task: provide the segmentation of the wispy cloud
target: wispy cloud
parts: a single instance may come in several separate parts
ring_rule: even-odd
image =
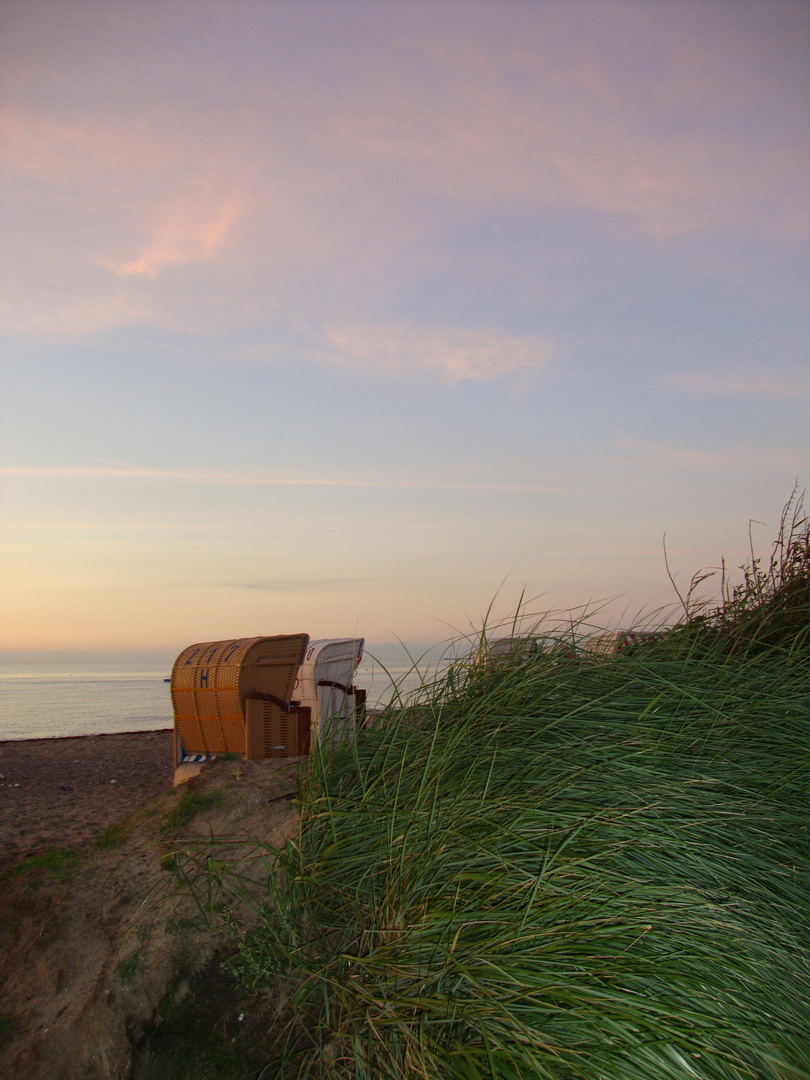
[[[794,75],[800,50],[783,39],[796,18],[789,11],[759,42],[755,19],[702,15],[701,33],[653,4],[644,11],[618,0],[609,6],[513,5],[383,6],[355,33],[330,4],[318,29],[297,5],[206,6],[202,19],[192,3],[153,4],[135,26],[126,5],[111,4],[100,26],[87,5],[55,12],[49,31],[28,30],[23,48],[9,37],[4,57],[14,91],[2,117],[9,235],[6,239],[7,325],[25,331],[84,333],[137,322],[187,327],[189,303],[183,274],[167,282],[166,269],[205,263],[215,268],[194,313],[197,327],[209,311],[314,310],[342,311],[348,328],[370,318],[363,299],[423,279],[426,267],[462,282],[469,273],[467,246],[452,250],[447,214],[466,236],[511,213],[534,225],[555,211],[585,220],[590,239],[604,234],[665,250],[673,264],[695,266],[711,251],[721,273],[730,266],[729,246],[742,235],[788,246],[807,233],[805,128]],[[371,343],[395,370],[430,366],[450,380],[481,378],[535,364],[513,342],[511,362],[493,354],[486,341]],[[577,260],[579,287],[593,294],[594,241],[579,248],[571,237],[543,253],[549,277],[531,297],[536,306],[553,292],[555,268]],[[515,243],[515,290],[538,271],[536,252]],[[200,63],[197,28],[205,23],[218,42],[218,64]],[[346,363],[366,364],[368,348],[354,331],[342,354]],[[768,47],[782,50],[777,61],[762,62]]]
[[[395,326],[346,326],[328,330],[327,337],[333,349],[329,359],[349,367],[387,374],[414,374],[427,371],[437,372],[450,384],[469,379],[486,381],[519,371],[539,368],[549,363],[552,353],[550,344],[538,338],[517,336],[498,331],[425,330],[399,325]]]
[[[164,483],[186,483],[199,485],[252,486],[303,488],[354,488],[412,490],[504,491],[534,493],[569,493],[574,489],[571,484],[552,484],[472,482],[454,480],[416,479],[411,480],[389,479],[324,477],[284,477],[248,472],[162,469],[134,466],[0,466],[0,476],[27,478],[78,480],[85,479]]]
[[[790,450],[750,445],[736,445],[717,450],[702,450],[633,437],[625,437],[615,442],[615,449],[624,452],[638,464],[649,468],[670,467],[705,470],[716,473],[726,470],[738,470],[755,471],[759,469],[782,470],[789,476],[807,455]],[[622,460],[627,461],[627,456],[623,453]]]
[[[292,578],[269,581],[241,582],[202,583],[203,587],[279,592],[297,591],[338,586],[353,586],[390,579],[375,577],[347,577],[343,578]],[[197,583],[192,587],[197,588],[201,585]]]
[[[123,275],[155,275],[164,268],[211,260],[223,245],[242,213],[242,203],[238,196],[232,195],[223,201],[210,205],[195,203],[187,199],[179,199],[163,212],[150,240],[136,260],[113,267]]]
[[[125,327],[159,324],[163,320],[161,306],[153,296],[128,289],[118,282],[97,282],[96,290],[80,288],[73,293],[60,282],[58,272],[49,282],[44,271],[37,281],[34,268],[26,278],[21,275],[14,281],[8,281],[0,297],[0,329],[14,333],[52,335],[56,338],[70,340],[101,332],[118,330]]]
[[[415,33],[383,71],[375,70],[378,94],[362,101],[351,96],[333,120],[343,149],[368,165],[392,166],[422,188],[469,200],[517,199],[539,205],[579,207],[620,220],[622,225],[657,240],[731,226],[748,229],[765,223],[785,236],[807,235],[810,224],[805,197],[806,135],[796,109],[787,99],[791,65],[801,79],[803,60],[800,48],[782,49],[779,82],[764,81],[759,66],[778,34],[755,40],[751,26],[705,17],[701,37],[652,8],[640,14],[637,5],[618,1],[608,7],[525,9],[522,34],[509,20],[482,33],[476,19],[438,19],[426,40]],[[776,91],[787,95],[779,121],[794,126],[794,139],[752,127],[751,120]],[[406,67],[413,54],[421,59],[420,79],[414,81]],[[739,63],[739,51],[756,60],[746,68]]]
[[[698,395],[714,397],[732,395],[747,396],[776,401],[810,397],[810,372],[806,367],[789,370],[771,371],[754,369],[722,372],[710,371],[683,371],[666,377],[663,381],[664,386],[684,389]]]

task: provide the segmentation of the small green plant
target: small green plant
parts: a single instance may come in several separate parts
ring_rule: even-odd
[[[134,950],[121,960],[117,967],[119,979],[126,985],[131,985],[140,966],[142,952],[145,945],[151,937],[153,927],[150,923],[142,922],[134,928],[138,943]]]
[[[183,972],[158,1005],[156,1014],[135,1051],[136,1074],[148,1080],[256,1080],[262,1073],[262,1061],[267,1057],[267,1050],[279,1037],[276,1000],[252,995],[243,989],[228,972],[219,954],[215,954],[204,966],[192,974]]]
[[[234,761],[242,759],[243,755],[233,751],[226,751],[217,753],[216,761]]]
[[[174,831],[186,825],[197,813],[211,809],[221,805],[224,801],[224,797],[221,791],[207,791],[196,788],[192,789],[186,788],[174,808],[167,812],[162,819],[161,827],[164,832]]]
[[[100,850],[107,850],[115,848],[121,845],[129,832],[131,825],[128,819],[123,819],[122,821],[112,824],[105,829],[96,840],[96,847]]]
[[[0,1047],[11,1039],[15,1031],[15,1022],[13,1018],[4,1014],[0,1014]]]
[[[165,927],[165,931],[167,935],[185,937],[191,934],[196,934],[200,932],[200,928],[196,920],[182,916],[171,916],[166,920]]]
[[[267,985],[268,978],[288,973],[289,968],[287,951],[280,949],[274,933],[269,934],[261,927],[239,942],[237,953],[229,959],[224,968],[237,979],[241,985],[251,990],[257,990]]]
[[[55,846],[45,849],[40,853],[24,858],[17,863],[7,867],[0,871],[0,879],[20,876],[26,874],[42,873],[49,874],[57,878],[63,878],[77,867],[80,857],[79,852],[73,848],[65,846]]]
[[[142,947],[138,947],[135,951],[120,961],[117,967],[118,976],[121,982],[125,985],[132,986],[139,967]]]

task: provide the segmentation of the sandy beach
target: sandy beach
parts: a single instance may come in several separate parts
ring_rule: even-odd
[[[172,729],[165,730],[32,740],[0,741],[0,867],[51,845],[79,845],[93,840],[107,828],[173,783]]]

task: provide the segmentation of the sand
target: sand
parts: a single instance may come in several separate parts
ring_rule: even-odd
[[[276,993],[257,995],[223,978],[216,956],[234,948],[230,923],[208,918],[187,889],[187,878],[176,873],[174,857],[193,878],[211,849],[220,861],[239,864],[240,882],[252,880],[257,898],[267,894],[268,858],[299,832],[299,809],[295,802],[298,759],[251,762],[222,760],[182,787],[171,789],[171,732],[78,738],[0,744],[2,769],[20,788],[1,784],[15,843],[35,848],[45,841],[87,843],[81,857],[54,869],[30,868],[0,880],[0,1010],[7,1025],[0,1032],[0,1076],[23,1080],[119,1080],[123,1077],[175,1075],[170,1063],[153,1072],[148,1039],[182,999],[192,978],[203,981],[194,1005],[210,1011],[211,1023],[262,1055],[255,1068],[273,1056],[276,1040],[284,1037]],[[170,827],[166,817],[188,791],[218,796],[182,823]],[[96,847],[91,841],[112,817],[132,812],[132,820],[113,846]],[[241,888],[227,902],[237,918],[252,926],[253,908],[241,902]]]
[[[106,828],[131,813],[155,795],[171,786],[173,778],[173,732],[169,730],[0,742],[0,867],[53,845],[77,846],[95,840]]]

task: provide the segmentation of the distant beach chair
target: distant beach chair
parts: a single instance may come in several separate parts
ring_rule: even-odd
[[[665,634],[660,631],[633,631],[615,630],[593,635],[583,643],[583,653],[600,656],[612,656],[626,651],[630,648],[652,644],[664,640]]]
[[[493,639],[487,642],[487,654],[489,658],[504,657],[508,656],[514,659],[523,659],[534,655],[541,650],[539,640],[533,637],[525,636],[517,636],[515,637],[506,637]]]
[[[556,638],[552,636],[515,636],[492,639],[488,642],[486,655],[490,659],[508,658],[514,662],[526,661],[540,654],[554,654],[572,658],[577,657],[577,649],[573,642],[565,638]]]

